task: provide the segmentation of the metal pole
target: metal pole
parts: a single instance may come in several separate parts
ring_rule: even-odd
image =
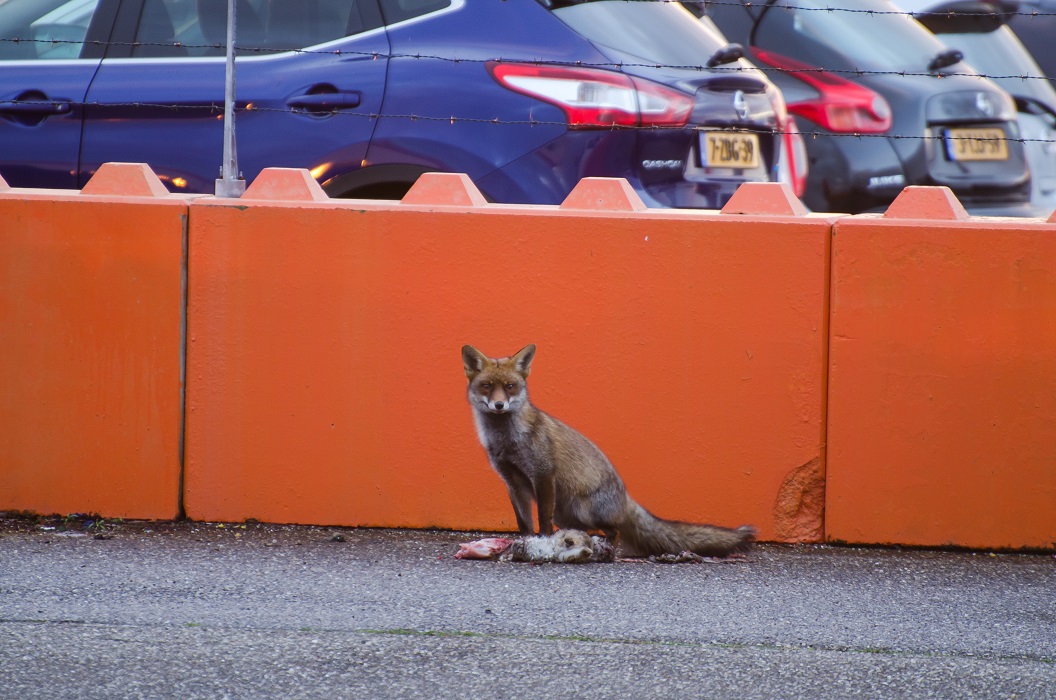
[[[235,72],[236,0],[228,0],[225,87],[225,97],[223,155],[221,170],[221,178],[215,181],[215,197],[239,198],[245,192],[245,181],[241,179],[238,167],[235,140],[235,121],[234,117],[235,95]]]

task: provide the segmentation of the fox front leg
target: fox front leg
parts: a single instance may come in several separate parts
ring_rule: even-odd
[[[537,504],[539,528],[538,533],[543,536],[550,536],[553,532],[553,519],[555,499],[554,484],[553,478],[549,476],[538,478],[535,484],[535,495]]]
[[[533,534],[532,506],[533,488],[529,479],[518,469],[509,465],[498,465],[497,469],[506,483],[517,522],[519,533],[523,536],[528,536]]]

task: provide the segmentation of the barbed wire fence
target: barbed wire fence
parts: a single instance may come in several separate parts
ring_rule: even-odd
[[[0,47],[6,44],[28,44],[50,46],[90,47],[104,51],[112,47],[134,51],[143,48],[168,49],[174,51],[196,50],[214,52],[212,58],[223,58],[230,43],[237,59],[284,54],[318,55],[376,60],[406,60],[435,61],[464,64],[511,63],[545,66],[589,68],[617,71],[639,68],[662,69],[716,73],[759,73],[771,75],[828,74],[851,78],[871,76],[925,77],[940,80],[946,75],[935,71],[885,70],[815,66],[799,68],[771,66],[754,62],[750,65],[706,66],[706,57],[700,64],[671,64],[651,62],[567,62],[518,57],[477,58],[435,54],[364,51],[336,48],[255,46],[239,45],[236,36],[228,43],[85,41],[0,35]],[[454,114],[448,115],[354,111],[336,107],[321,114],[353,119],[395,119],[430,122],[490,124],[496,126],[557,126],[571,128],[567,121],[538,119],[530,115],[527,119],[480,118]],[[119,103],[112,102],[72,101],[69,106],[82,108],[105,107],[143,108],[177,111],[204,111],[210,116],[251,112],[305,114],[306,110],[293,107],[269,107],[245,103],[237,104],[232,93],[230,106],[221,101],[211,104],[173,104],[135,101]],[[979,17],[979,13],[950,10],[926,13],[827,6],[790,4],[772,5],[773,10],[870,15],[898,15],[916,18],[924,14],[948,18]],[[795,132],[807,139],[822,136],[836,138],[912,140],[946,142],[962,138],[944,134],[846,133],[800,128]],[[983,80],[1041,81],[1056,87],[1056,79],[1044,75],[1018,74],[991,74],[977,72],[968,75]],[[1056,13],[1037,10],[1002,9],[995,7],[995,14],[1005,18],[1022,17],[1030,19],[1056,17]],[[972,137],[963,137],[969,141],[1006,141],[1022,143],[1056,143],[1055,139],[1018,137]],[[655,130],[695,128],[677,125],[614,124],[604,127],[614,130]],[[734,0],[701,0],[692,4],[708,7],[727,6],[744,7],[744,3]],[[622,0],[628,2],[683,4],[680,0]],[[19,102],[28,105],[49,103],[27,99]],[[222,179],[231,179],[231,169],[225,171]],[[236,161],[229,164],[226,155],[224,164],[237,169]],[[177,62],[180,57],[160,57]],[[782,135],[787,133],[779,129],[774,132]],[[732,130],[754,130],[723,127]]]
[[[862,77],[868,75],[885,75],[907,77],[928,77],[941,79],[944,75],[926,71],[896,70],[844,69],[832,67],[788,68],[754,65],[750,67],[728,66],[707,66],[703,64],[674,64],[651,62],[591,62],[583,61],[567,62],[525,58],[473,58],[417,53],[397,53],[340,49],[282,48],[235,45],[239,59],[254,55],[298,54],[369,58],[374,60],[409,59],[478,64],[512,62],[523,64],[544,65],[622,70],[626,68],[648,68],[684,70],[706,72],[760,72],[782,74],[811,74],[824,73]],[[28,43],[54,45],[72,44],[92,46],[102,48],[114,46],[136,49],[152,47],[158,48],[225,51],[225,44],[191,44],[179,42],[103,42],[99,41],[75,42],[67,40],[12,38],[0,38],[0,43]],[[1046,82],[1056,86],[1056,79],[1043,75],[974,73],[972,77],[991,79],[1015,79]],[[667,0],[624,0],[638,2]],[[174,56],[170,60],[180,60]]]

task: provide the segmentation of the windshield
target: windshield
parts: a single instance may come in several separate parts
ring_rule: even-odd
[[[924,73],[930,61],[947,48],[916,21],[885,0],[844,0],[836,10],[828,0],[779,0],[763,11],[754,36],[754,43],[815,66],[870,70],[905,70]]]
[[[711,22],[701,23],[678,3],[656,2],[627,2],[623,0],[606,0],[565,6],[554,10],[554,14],[573,30],[599,47],[603,46],[641,59],[646,62],[669,66],[700,66],[715,52],[729,43]]]

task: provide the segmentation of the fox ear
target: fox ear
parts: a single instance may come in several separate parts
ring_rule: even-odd
[[[464,345],[462,348],[462,354],[465,370],[467,377],[471,379],[482,371],[488,359],[485,355],[470,345]]]
[[[514,365],[515,370],[526,379],[530,372],[530,366],[535,354],[536,348],[535,344],[529,344],[514,355],[511,359]]]

